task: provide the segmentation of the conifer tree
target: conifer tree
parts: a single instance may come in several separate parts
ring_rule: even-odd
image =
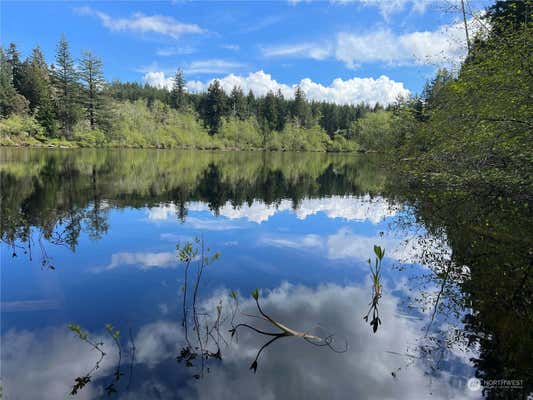
[[[19,51],[14,43],[10,43],[9,47],[7,50],[7,61],[10,67],[11,77],[11,81],[14,87],[19,93],[21,92],[22,70],[22,63]]]
[[[178,69],[176,72],[173,82],[173,84],[170,96],[171,102],[172,107],[179,110],[183,110],[186,108],[187,104],[186,82],[182,70]]]
[[[236,118],[243,120],[246,118],[246,99],[242,90],[240,87],[234,86],[230,95],[231,115]]]
[[[27,100],[22,95],[18,94],[12,82],[13,78],[10,61],[0,46],[0,116],[6,117],[13,113],[18,113],[20,114],[26,112],[27,108]]]
[[[56,54],[56,64],[54,70],[54,81],[56,92],[56,98],[57,116],[59,120],[63,136],[70,138],[72,134],[72,129],[78,118],[78,86],[77,82],[78,76],[69,48],[69,44],[63,35],[58,44]]]
[[[79,76],[83,85],[83,99],[82,103],[91,127],[91,129],[95,129],[102,121],[101,115],[104,111],[104,107],[103,90],[105,86],[105,80],[103,74],[103,62],[89,51],[85,51],[83,54],[80,64]]]
[[[311,116],[309,105],[306,100],[305,94],[302,88],[298,85],[295,90],[294,101],[293,103],[292,116],[298,126],[306,127],[310,124]]]
[[[222,123],[222,118],[226,115],[227,109],[227,98],[218,80],[214,80],[210,85],[206,96],[204,100],[203,111],[204,121],[209,130],[210,135],[216,134],[219,130]]]
[[[34,48],[30,57],[23,63],[21,83],[21,93],[29,102],[30,111],[34,114],[37,120],[45,129],[50,136],[54,135],[57,129],[55,119],[52,94],[53,94],[49,69],[41,49],[38,47]]]

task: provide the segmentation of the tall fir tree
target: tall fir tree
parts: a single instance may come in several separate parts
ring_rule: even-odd
[[[275,129],[278,131],[282,131],[285,127],[287,111],[287,105],[283,95],[280,88],[278,90],[275,99],[277,112],[276,119],[276,124]]]
[[[172,89],[170,94],[171,104],[173,108],[180,110],[184,110],[187,106],[187,102],[186,81],[184,77],[182,69],[178,69],[173,80],[173,84]]]
[[[204,121],[209,130],[209,134],[213,135],[218,132],[222,124],[222,118],[227,115],[227,97],[218,80],[214,80],[208,87],[207,95],[205,96],[202,109],[203,113]]]
[[[292,110],[292,116],[298,126],[304,127],[308,127],[311,121],[311,114],[308,102],[307,103],[305,93],[302,88],[298,85],[295,90],[293,105]]]
[[[56,98],[57,116],[60,123],[63,136],[71,139],[73,127],[78,118],[78,75],[74,66],[74,62],[69,49],[69,45],[65,37],[63,36],[58,44],[56,54],[56,64],[53,71],[54,75],[54,83],[56,90]]]
[[[82,103],[92,130],[102,125],[104,120],[103,115],[105,111],[104,102],[104,88],[106,84],[103,73],[103,64],[101,60],[89,51],[83,53],[80,63],[79,77],[80,77],[83,87]]]
[[[49,69],[41,49],[37,47],[34,48],[30,57],[23,63],[21,85],[21,93],[29,102],[30,111],[34,114],[37,120],[45,129],[48,135],[52,136],[56,133],[57,127],[53,103],[52,92],[53,93]]]
[[[22,63],[21,59],[20,54],[15,44],[16,43],[10,43],[7,52],[7,61],[10,66],[11,76],[11,81],[16,90],[21,94],[22,74]]]
[[[231,92],[230,97],[231,114],[234,118],[238,118],[242,120],[246,119],[246,99],[243,92],[241,88],[237,86],[234,86]]]
[[[261,104],[260,113],[261,117],[260,120],[263,127],[266,131],[270,132],[277,129],[276,128],[278,124],[277,117],[278,119],[278,113],[276,97],[272,91],[269,91],[265,97],[261,99]]]
[[[249,118],[255,115],[256,115],[256,101],[255,96],[252,90],[250,89],[246,98],[246,118]]]
[[[18,94],[13,84],[13,77],[10,63],[8,58],[3,49],[0,46],[0,116],[5,117],[9,116],[11,114],[16,113],[20,114],[26,112],[28,108],[28,102],[22,95]]]

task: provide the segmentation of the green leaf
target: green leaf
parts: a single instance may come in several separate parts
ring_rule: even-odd
[[[251,294],[253,298],[257,301],[259,296],[259,290],[256,288]]]

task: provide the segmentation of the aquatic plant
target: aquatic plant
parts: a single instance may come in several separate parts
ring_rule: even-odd
[[[374,333],[376,333],[378,328],[381,324],[381,320],[379,317],[379,301],[382,295],[381,272],[382,261],[385,254],[385,249],[382,249],[380,246],[374,245],[374,252],[376,257],[373,265],[370,259],[368,259],[368,264],[370,269],[372,282],[372,301],[369,303],[370,307],[367,313],[363,318],[367,323],[371,312],[372,314],[372,318],[370,322]]]

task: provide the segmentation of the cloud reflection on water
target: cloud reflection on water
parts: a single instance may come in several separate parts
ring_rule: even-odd
[[[364,196],[335,196],[320,198],[307,198],[302,200],[295,209],[292,200],[283,200],[278,204],[267,204],[261,201],[255,200],[249,205],[245,204],[235,208],[229,201],[219,209],[219,215],[231,219],[242,219],[259,224],[266,221],[279,212],[288,211],[294,213],[298,219],[303,220],[310,216],[320,212],[325,214],[329,218],[340,218],[352,221],[369,221],[375,225],[386,218],[395,215],[401,208],[380,196],[374,197],[365,194]],[[176,215],[177,207],[173,204],[163,204],[157,207],[153,207],[148,210],[148,219],[154,221],[160,221],[172,218]],[[210,211],[208,204],[201,202],[191,202],[187,204],[188,211]]]
[[[406,368],[410,358],[402,355],[413,352],[422,335],[423,320],[402,317],[399,307],[399,300],[386,290],[380,302],[380,312],[383,324],[375,335],[362,318],[369,304],[369,285],[340,286],[331,284],[313,288],[285,283],[273,290],[262,294],[261,303],[263,309],[280,321],[295,329],[307,331],[320,324],[321,329],[332,332],[341,340],[346,339],[349,345],[349,352],[340,354],[313,346],[299,338],[291,337],[283,339],[268,348],[261,356],[257,375],[247,369],[257,350],[264,342],[264,337],[245,330],[239,332],[238,341],[227,348],[223,346],[223,362],[211,366],[211,371],[201,380],[184,380],[183,366],[173,361],[183,343],[183,334],[180,322],[169,319],[155,321],[140,327],[135,334],[136,360],[134,382],[130,393],[119,392],[119,398],[128,399],[152,398],[157,390],[161,398],[274,399],[280,398],[335,399],[340,398],[389,399],[407,398],[412,399],[463,399],[480,394],[466,390],[465,381],[468,375],[453,375],[449,372],[439,371],[429,377],[427,373],[432,360],[419,360]],[[10,399],[38,399],[42,400],[62,398],[77,375],[84,373],[97,356],[83,343],[79,342],[66,327],[31,332],[11,331],[2,337],[3,386]],[[448,352],[445,361],[455,365],[454,372],[471,373],[467,360],[458,353]],[[210,312],[228,292],[216,290],[201,305],[202,310]],[[95,383],[84,389],[79,397],[83,399],[97,398],[102,389]],[[253,301],[244,298],[241,302],[241,310],[246,313],[256,313]],[[100,374],[110,374],[111,354]],[[390,373],[402,367],[396,379]]]

